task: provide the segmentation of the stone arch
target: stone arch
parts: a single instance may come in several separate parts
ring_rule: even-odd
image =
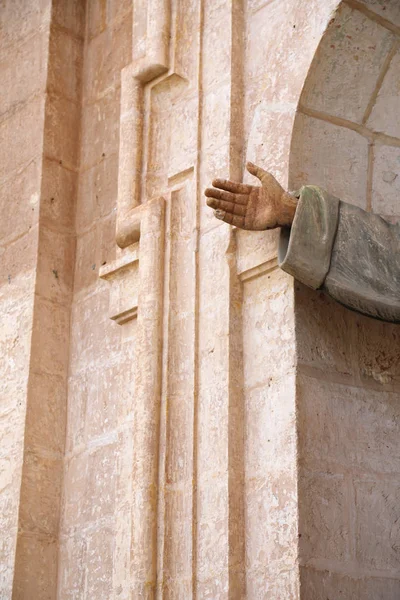
[[[333,302],[326,296],[295,283],[295,306],[298,386],[299,518],[299,548],[302,595],[309,599],[335,596],[340,588],[343,597],[395,599],[400,593],[400,558],[393,540],[398,512],[398,485],[400,461],[396,459],[400,429],[399,384],[400,331],[397,326],[378,322],[351,312]],[[325,188],[342,199],[394,221],[400,216],[400,5],[396,0],[348,0],[340,4],[322,38],[305,81],[294,122],[289,163],[289,185],[292,190],[311,183]]]
[[[390,176],[382,166],[385,161],[398,165],[400,138],[399,82],[400,62],[399,38],[400,28],[400,4],[394,0],[388,2],[369,0],[362,2],[342,2],[333,17],[320,43],[303,88],[293,129],[290,159],[290,185],[295,187],[312,182],[328,189],[343,199],[386,216],[394,216],[400,212],[396,196],[400,190],[400,181]]]

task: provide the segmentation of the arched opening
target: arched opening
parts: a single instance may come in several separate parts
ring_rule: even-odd
[[[325,295],[296,284],[295,293],[298,364],[299,536],[302,595],[309,600],[326,597],[354,598],[398,598],[400,593],[400,534],[398,525],[400,477],[400,328],[355,314],[333,302]],[[321,41],[304,86],[294,124],[290,161],[290,187],[295,189],[306,183],[319,185],[342,199],[395,221],[400,215],[400,5],[397,0],[366,0],[360,2],[350,1],[341,3]]]

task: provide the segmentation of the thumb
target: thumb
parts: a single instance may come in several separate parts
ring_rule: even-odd
[[[270,175],[265,170],[251,162],[248,162],[246,166],[249,173],[255,176],[262,182],[266,175]]]

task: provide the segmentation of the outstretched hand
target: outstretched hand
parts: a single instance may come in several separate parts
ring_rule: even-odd
[[[214,209],[215,216],[219,219],[243,229],[250,230],[262,230],[291,225],[296,211],[297,200],[283,189],[272,175],[252,163],[247,163],[247,170],[261,181],[261,186],[254,186],[222,179],[217,179],[212,182],[213,187],[205,190],[207,198],[207,205]]]

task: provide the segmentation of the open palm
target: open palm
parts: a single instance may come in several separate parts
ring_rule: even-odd
[[[208,206],[214,209],[214,213],[217,218],[243,229],[252,230],[263,230],[283,226],[289,226],[292,222],[296,206],[296,200],[286,192],[272,175],[252,163],[247,163],[247,170],[261,181],[261,186],[254,186],[222,179],[217,179],[212,182],[213,187],[205,190]]]

